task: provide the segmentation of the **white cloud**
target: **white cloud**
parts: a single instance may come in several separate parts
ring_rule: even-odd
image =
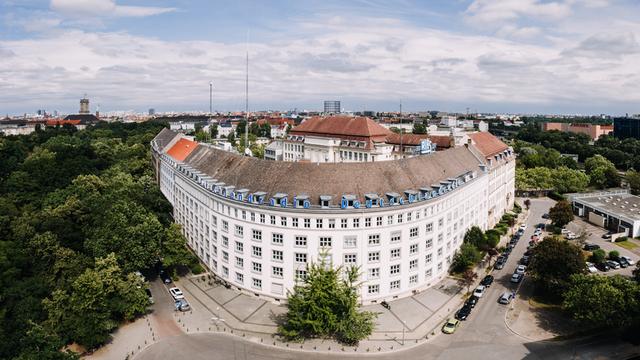
[[[534,17],[539,19],[548,20],[560,19],[567,16],[571,13],[571,9],[570,5],[564,2],[545,2],[538,0],[475,0],[470,4],[465,13],[468,19],[473,23],[480,25],[491,25],[491,23],[516,20],[521,17]]]
[[[69,17],[82,17],[86,16],[95,17],[122,16],[120,17],[142,17],[162,14],[176,10],[175,8],[157,7],[128,6],[124,5],[118,5],[115,0],[51,0],[50,7],[52,10]]]

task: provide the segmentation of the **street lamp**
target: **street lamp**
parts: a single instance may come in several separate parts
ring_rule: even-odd
[[[213,87],[213,83],[214,82],[210,81],[210,111],[209,113],[211,117],[212,114],[212,95]]]

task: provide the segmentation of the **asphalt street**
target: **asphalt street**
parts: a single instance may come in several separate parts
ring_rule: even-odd
[[[519,260],[525,251],[536,224],[544,221],[541,217],[553,203],[551,200],[533,200],[527,223],[527,229],[502,270],[494,270],[495,281],[487,290],[469,317],[453,335],[441,334],[429,341],[406,350],[377,354],[364,354],[304,352],[260,344],[231,335],[221,334],[184,334],[167,338],[150,346],[135,357],[136,360],[142,360],[176,358],[217,360],[218,359],[248,360],[267,359],[359,359],[364,356],[379,359],[434,359],[443,360],[472,359],[559,359],[593,359],[626,358],[637,349],[615,338],[601,337],[568,341],[546,341],[532,342],[512,332],[505,324],[505,315],[507,307],[497,302],[499,296],[506,291],[517,291],[517,285],[510,282],[510,278]]]

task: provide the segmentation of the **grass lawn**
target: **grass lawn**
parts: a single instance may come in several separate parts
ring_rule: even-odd
[[[543,302],[544,300],[538,297],[530,297],[528,301],[530,306],[533,308],[539,309],[554,310],[560,311],[561,309],[561,304]]]
[[[639,246],[635,243],[627,240],[625,241],[619,242],[615,242],[615,244],[624,248],[628,250],[632,250],[638,247]]]

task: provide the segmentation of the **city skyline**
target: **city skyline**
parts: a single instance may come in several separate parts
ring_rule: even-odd
[[[401,100],[405,111],[429,110],[487,112],[612,114],[637,113],[640,94],[632,85],[638,82],[637,63],[640,58],[640,22],[631,18],[638,8],[632,1],[582,0],[543,2],[537,0],[440,2],[426,5],[411,1],[381,2],[373,1],[289,3],[281,0],[267,4],[251,1],[225,4],[196,1],[53,0],[49,1],[0,1],[0,80],[0,113],[17,114],[45,109],[76,113],[78,98],[88,92],[94,112],[99,103],[102,111],[131,110],[143,112],[152,107],[159,112],[209,109],[209,82],[213,82],[213,109],[221,111],[244,110],[244,57],[248,48],[250,56],[250,109],[321,109],[323,100],[336,98],[348,110],[396,111]]]

